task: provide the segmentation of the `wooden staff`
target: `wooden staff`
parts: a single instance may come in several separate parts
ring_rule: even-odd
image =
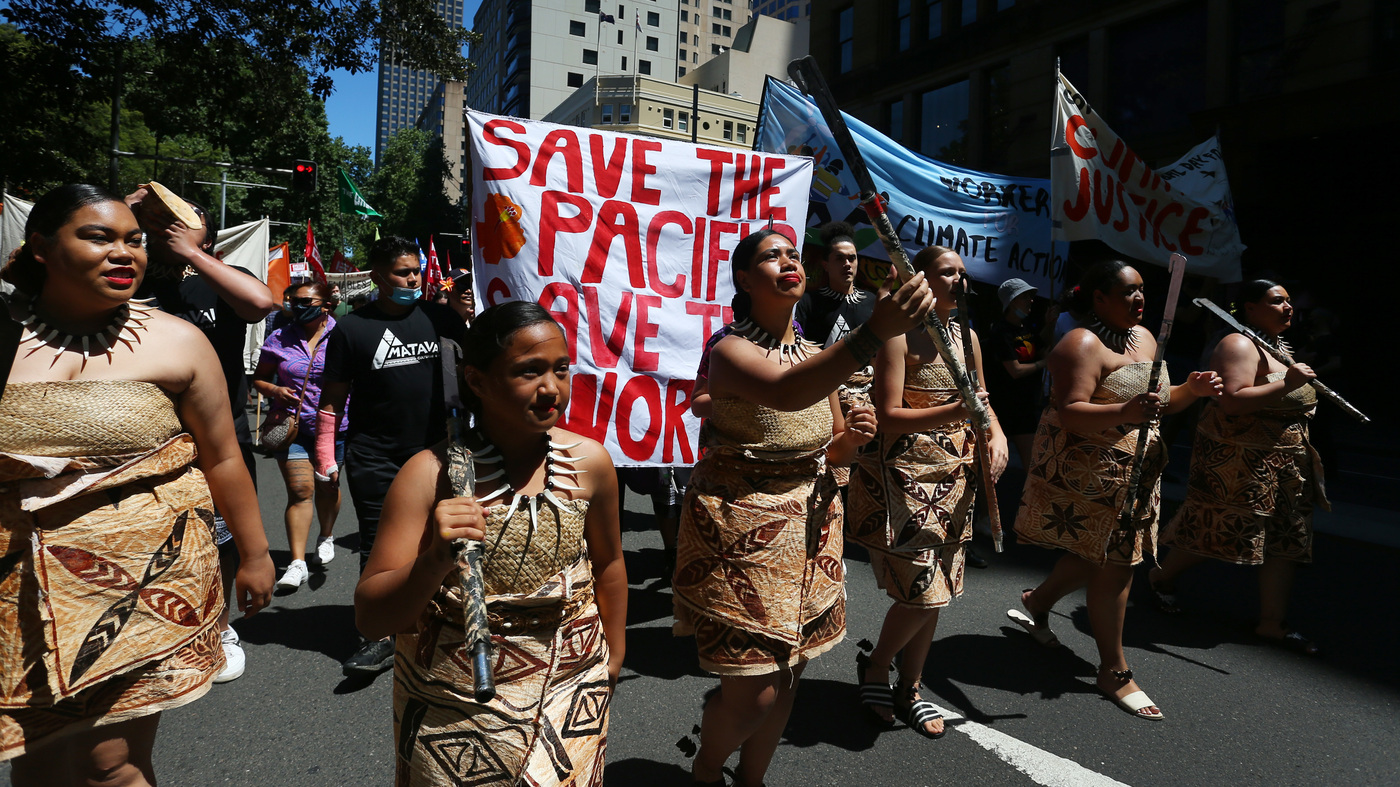
[[[986,505],[995,551],[999,553],[1003,551],[1003,535],[994,477],[992,472],[990,446],[991,430],[975,429],[977,460],[980,466],[980,485]],[[965,364],[974,387],[980,387],[978,371],[969,320],[969,312],[967,304],[968,277],[964,274],[960,279],[955,295],[958,323],[961,330]]]
[[[1225,310],[1208,299],[1198,298],[1193,301],[1194,304],[1209,311],[1222,320],[1230,327],[1247,337],[1259,348],[1286,366],[1292,366],[1295,362],[1291,356],[1264,339],[1255,331],[1241,323]],[[1308,381],[1320,395],[1332,402],[1361,423],[1370,423],[1369,418],[1335,391],[1316,379]]]
[[[1173,252],[1169,257],[1168,266],[1170,281],[1162,323],[1158,334],[1156,351],[1147,389],[1150,392],[1157,392],[1160,385],[1165,353],[1174,322],[1174,315],[1187,263],[1186,257]],[[1152,484],[1142,484],[1142,474],[1148,437],[1158,420],[1155,416],[1144,423],[1138,429],[1135,453],[1128,486],[1129,495],[1120,514],[1119,529],[1130,530],[1147,504]]]

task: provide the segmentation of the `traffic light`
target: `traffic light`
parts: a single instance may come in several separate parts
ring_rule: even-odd
[[[297,160],[294,165],[292,179],[292,190],[299,192],[314,192],[317,180],[317,166],[314,161],[306,160]]]

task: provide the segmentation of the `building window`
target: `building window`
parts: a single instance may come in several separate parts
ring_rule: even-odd
[[[1207,51],[1206,42],[1208,24],[1207,5],[1194,3],[1176,6],[1153,15],[1139,17],[1109,29],[1108,62],[1115,64],[1107,75],[1107,121],[1128,140],[1150,133],[1177,131],[1189,128],[1191,115],[1205,108]],[[1133,93],[1139,87],[1149,90],[1141,95]]]
[[[663,111],[662,125],[664,129],[669,129],[673,128],[674,122],[674,110],[666,107]]]
[[[719,55],[722,51],[722,47],[718,44],[711,44],[711,51],[712,55]]]
[[[837,13],[838,73],[847,73],[853,69],[854,11],[853,7],[848,7]]]
[[[1009,95],[1010,91],[1010,65],[1003,64],[986,70],[986,86],[984,137],[985,142],[981,165],[988,167],[1005,168],[1010,158],[1010,150],[1012,142]]]
[[[611,124],[613,121],[613,113],[614,105],[609,103],[610,104],[603,104],[601,108],[601,123],[606,124]]]
[[[920,150],[924,155],[952,164],[966,164],[966,128],[969,110],[969,84],[966,79],[952,84],[923,93],[920,111],[921,127]]]
[[[732,12],[727,9],[723,11],[722,16],[723,19],[732,21]]]
[[[688,55],[687,50],[683,49],[678,49],[678,59],[683,62],[688,62]]]
[[[627,56],[623,55],[621,58],[621,65],[620,70],[624,72],[628,70],[628,63]]]
[[[721,18],[721,9],[717,6],[712,6],[712,16],[716,18]]]
[[[712,26],[712,35],[721,35],[721,25],[715,22]]]
[[[583,74],[572,72],[568,72],[566,78],[568,86],[576,88],[582,86],[583,82]]]
[[[689,114],[683,111],[678,114],[678,131],[688,131],[689,119]]]
[[[978,0],[962,0],[961,5],[961,17],[960,24],[965,26],[975,23],[977,19],[978,5]]]
[[[682,77],[686,75],[687,71],[686,67],[680,66],[678,70],[678,77]]]
[[[647,12],[647,25],[653,27],[660,27],[660,15],[656,12]]]
[[[625,103],[620,105],[619,110],[619,123],[624,124],[631,124],[631,105]]]
[[[897,7],[896,46],[900,52],[909,49],[911,42],[912,23],[911,14],[912,0],[898,0]]]
[[[680,10],[680,20],[683,22],[689,22],[689,12],[686,10]]]
[[[693,33],[691,36],[693,46],[699,46],[698,34]]]
[[[659,39],[656,37],[647,36],[645,43],[645,47],[647,51],[659,51]]]
[[[569,34],[575,36],[581,37],[586,36],[586,24],[581,21],[570,21],[569,26]]]
[[[618,21],[622,21],[625,17],[624,6],[623,4],[618,4],[618,12],[616,16]]]
[[[742,123],[738,125],[737,134],[737,141],[740,143],[747,143],[747,127]]]
[[[729,25],[725,25],[723,29],[724,31],[724,37],[727,38],[729,37]]]
[[[638,73],[648,75],[652,74],[651,61],[647,60],[638,60]]]
[[[727,120],[723,122],[723,129],[722,136],[724,140],[732,140],[733,138],[734,125],[732,121]]]
[[[940,0],[934,0],[927,3],[927,38],[931,40],[941,37],[943,28],[944,3]]]
[[[617,42],[620,46],[623,44],[624,34],[622,30],[617,30]]]
[[[598,51],[584,48],[582,58],[582,62],[587,65],[598,65]]]
[[[600,0],[585,0],[584,7],[585,12],[594,13],[601,13],[601,5]]]

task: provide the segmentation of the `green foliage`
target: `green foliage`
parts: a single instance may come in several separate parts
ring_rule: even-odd
[[[341,68],[357,73],[372,69],[378,60],[381,39],[393,60],[454,80],[464,80],[470,67],[461,49],[478,38],[473,32],[450,25],[436,13],[434,0],[278,0],[269,3],[258,0],[63,0],[10,0],[2,15],[25,33],[64,52],[84,73],[95,73],[131,40],[155,40],[162,51],[183,55],[204,54],[206,46],[222,42],[259,52],[277,72],[302,71],[310,75],[312,93],[322,99],[334,88],[329,73]]]
[[[370,183],[368,199],[385,218],[381,225],[382,234],[395,234],[427,243],[429,236],[444,233],[461,233],[464,223],[463,208],[452,203],[443,192],[442,184],[450,169],[445,157],[441,139],[425,131],[414,128],[405,128],[396,133],[385,146],[378,169]]]

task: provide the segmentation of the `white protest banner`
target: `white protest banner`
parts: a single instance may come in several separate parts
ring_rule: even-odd
[[[214,252],[216,257],[228,264],[248,270],[262,281],[267,282],[268,260],[268,245],[270,237],[270,221],[266,218],[221,230],[217,234]],[[245,339],[244,355],[245,371],[250,374],[255,370],[259,358],[264,337],[265,322],[260,321],[249,326]],[[282,293],[277,291],[273,296],[280,300]]]
[[[698,420],[689,411],[691,388],[705,340],[731,318],[729,305],[733,292],[728,255],[743,236],[769,225],[793,238],[805,220],[812,170],[811,159],[722,148],[467,112],[473,163],[474,278],[479,310],[510,300],[534,300],[552,313],[564,329],[574,363],[571,401],[560,425],[603,442],[618,465],[651,466],[694,463],[697,455]]]
[[[1176,189],[1191,196],[1199,202],[1212,206],[1224,214],[1232,224],[1237,224],[1233,206],[1233,199],[1218,136],[1214,135],[1186,153],[1183,157],[1168,167],[1157,170],[1158,174]]]
[[[1173,187],[1170,182],[1147,166],[1105,122],[1061,73],[1056,90],[1056,123],[1052,140],[1052,204],[1056,237],[1065,240],[1099,239],[1123,255],[1164,266],[1172,251],[1187,256],[1189,272],[1217,277],[1229,283],[1241,279],[1240,256],[1244,248],[1236,224],[1221,210]]]

